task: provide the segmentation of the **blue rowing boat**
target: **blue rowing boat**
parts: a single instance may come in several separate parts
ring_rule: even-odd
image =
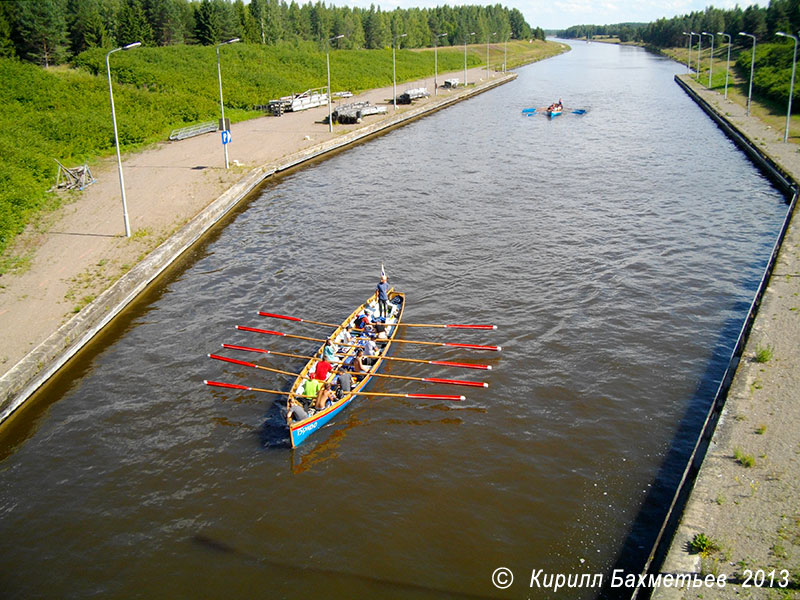
[[[358,379],[351,390],[331,405],[300,421],[289,423],[291,446],[295,448],[330,421],[350,404],[354,397],[366,387],[375,373],[380,369],[395,337],[404,309],[405,298],[403,294],[392,289],[389,293],[389,313],[385,321],[387,341],[378,343],[377,357],[370,366],[369,371]],[[344,330],[349,326],[356,328],[355,323],[358,316],[364,314],[370,315],[371,322],[377,320],[379,312],[376,292],[367,301],[352,312],[332,334],[329,338],[335,342],[341,340]],[[317,363],[322,355],[324,344],[298,375],[290,389],[290,396],[299,398],[303,396],[303,387],[314,372]],[[347,364],[353,360],[357,345],[340,344],[337,348],[342,357],[342,363]],[[331,374],[328,381],[335,380],[337,374]]]
[[[533,116],[539,114],[545,114],[552,118],[562,114],[564,109],[552,110],[548,108],[543,108],[539,109],[535,108],[522,108],[522,114],[526,116]],[[568,109],[567,112],[571,114],[579,115],[583,115],[587,113],[587,109]]]

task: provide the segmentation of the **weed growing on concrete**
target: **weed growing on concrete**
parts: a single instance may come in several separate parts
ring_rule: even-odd
[[[706,535],[705,533],[697,533],[690,543],[689,548],[691,552],[698,554],[703,558],[706,558],[720,549],[719,543]]]
[[[759,435],[763,435],[768,427],[764,423],[760,425],[755,429],[755,433]]]
[[[95,299],[95,295],[87,295],[82,298],[79,302],[73,309],[72,313],[79,313],[83,308],[89,304]]]
[[[129,239],[133,241],[143,239],[151,235],[151,232],[149,228],[145,227],[137,230],[131,235]]]
[[[771,547],[771,551],[774,556],[778,558],[784,559],[788,558],[788,554],[786,550],[782,544],[777,542]]]
[[[22,274],[28,270],[32,264],[33,252],[31,251],[18,256],[5,256],[0,259],[0,275],[7,273]]]
[[[774,348],[770,345],[766,346],[762,346],[758,345],[756,349],[754,360],[758,363],[764,363],[768,362],[773,358],[774,354]]]
[[[755,464],[755,458],[751,455],[746,454],[738,447],[734,449],[734,459],[738,462],[743,466],[747,468],[753,467]]]

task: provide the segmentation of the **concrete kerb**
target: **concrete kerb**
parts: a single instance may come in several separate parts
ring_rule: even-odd
[[[459,94],[399,113],[395,117],[362,127],[336,138],[291,155],[279,164],[267,164],[253,169],[95,299],[30,352],[0,378],[0,425],[12,415],[40,387],[85,346],[96,335],[129,305],[152,282],[270,176],[420,117],[426,115],[515,79],[517,73],[507,73],[492,81],[464,90]]]

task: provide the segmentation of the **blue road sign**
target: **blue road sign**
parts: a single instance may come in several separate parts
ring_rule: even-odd
[[[230,130],[225,130],[221,132],[222,140],[222,144],[227,144],[231,142],[231,134]]]

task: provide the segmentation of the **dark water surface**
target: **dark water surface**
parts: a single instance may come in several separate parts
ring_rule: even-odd
[[[4,429],[0,467],[0,587],[3,598],[257,598],[338,598],[553,597],[527,588],[532,568],[549,573],[604,573],[613,563],[688,411],[704,409],[760,277],[787,206],[783,199],[672,81],[683,66],[633,48],[577,43],[571,53],[520,69],[518,80],[275,182],[115,326],[117,330],[40,395],[37,404]],[[338,322],[372,292],[382,261],[395,285],[406,293],[408,322],[496,322],[496,333],[408,329],[407,338],[501,344],[500,355],[414,346],[395,349],[398,356],[491,362],[492,372],[458,371],[395,362],[389,373],[486,379],[489,389],[468,389],[461,404],[363,398],[293,454],[264,423],[274,397],[204,387],[203,378],[281,389],[289,379],[204,358],[223,341],[305,354],[316,344],[235,331],[236,323],[319,337],[322,329],[260,318],[257,309]],[[585,116],[523,117],[521,108],[547,105],[560,96],[570,108],[589,108]],[[372,391],[453,393],[452,388],[381,379]],[[499,565],[513,569],[517,581],[506,591],[495,590],[489,577]],[[296,360],[226,354],[289,370],[301,368]],[[592,597],[597,590],[571,590],[557,597]]]

